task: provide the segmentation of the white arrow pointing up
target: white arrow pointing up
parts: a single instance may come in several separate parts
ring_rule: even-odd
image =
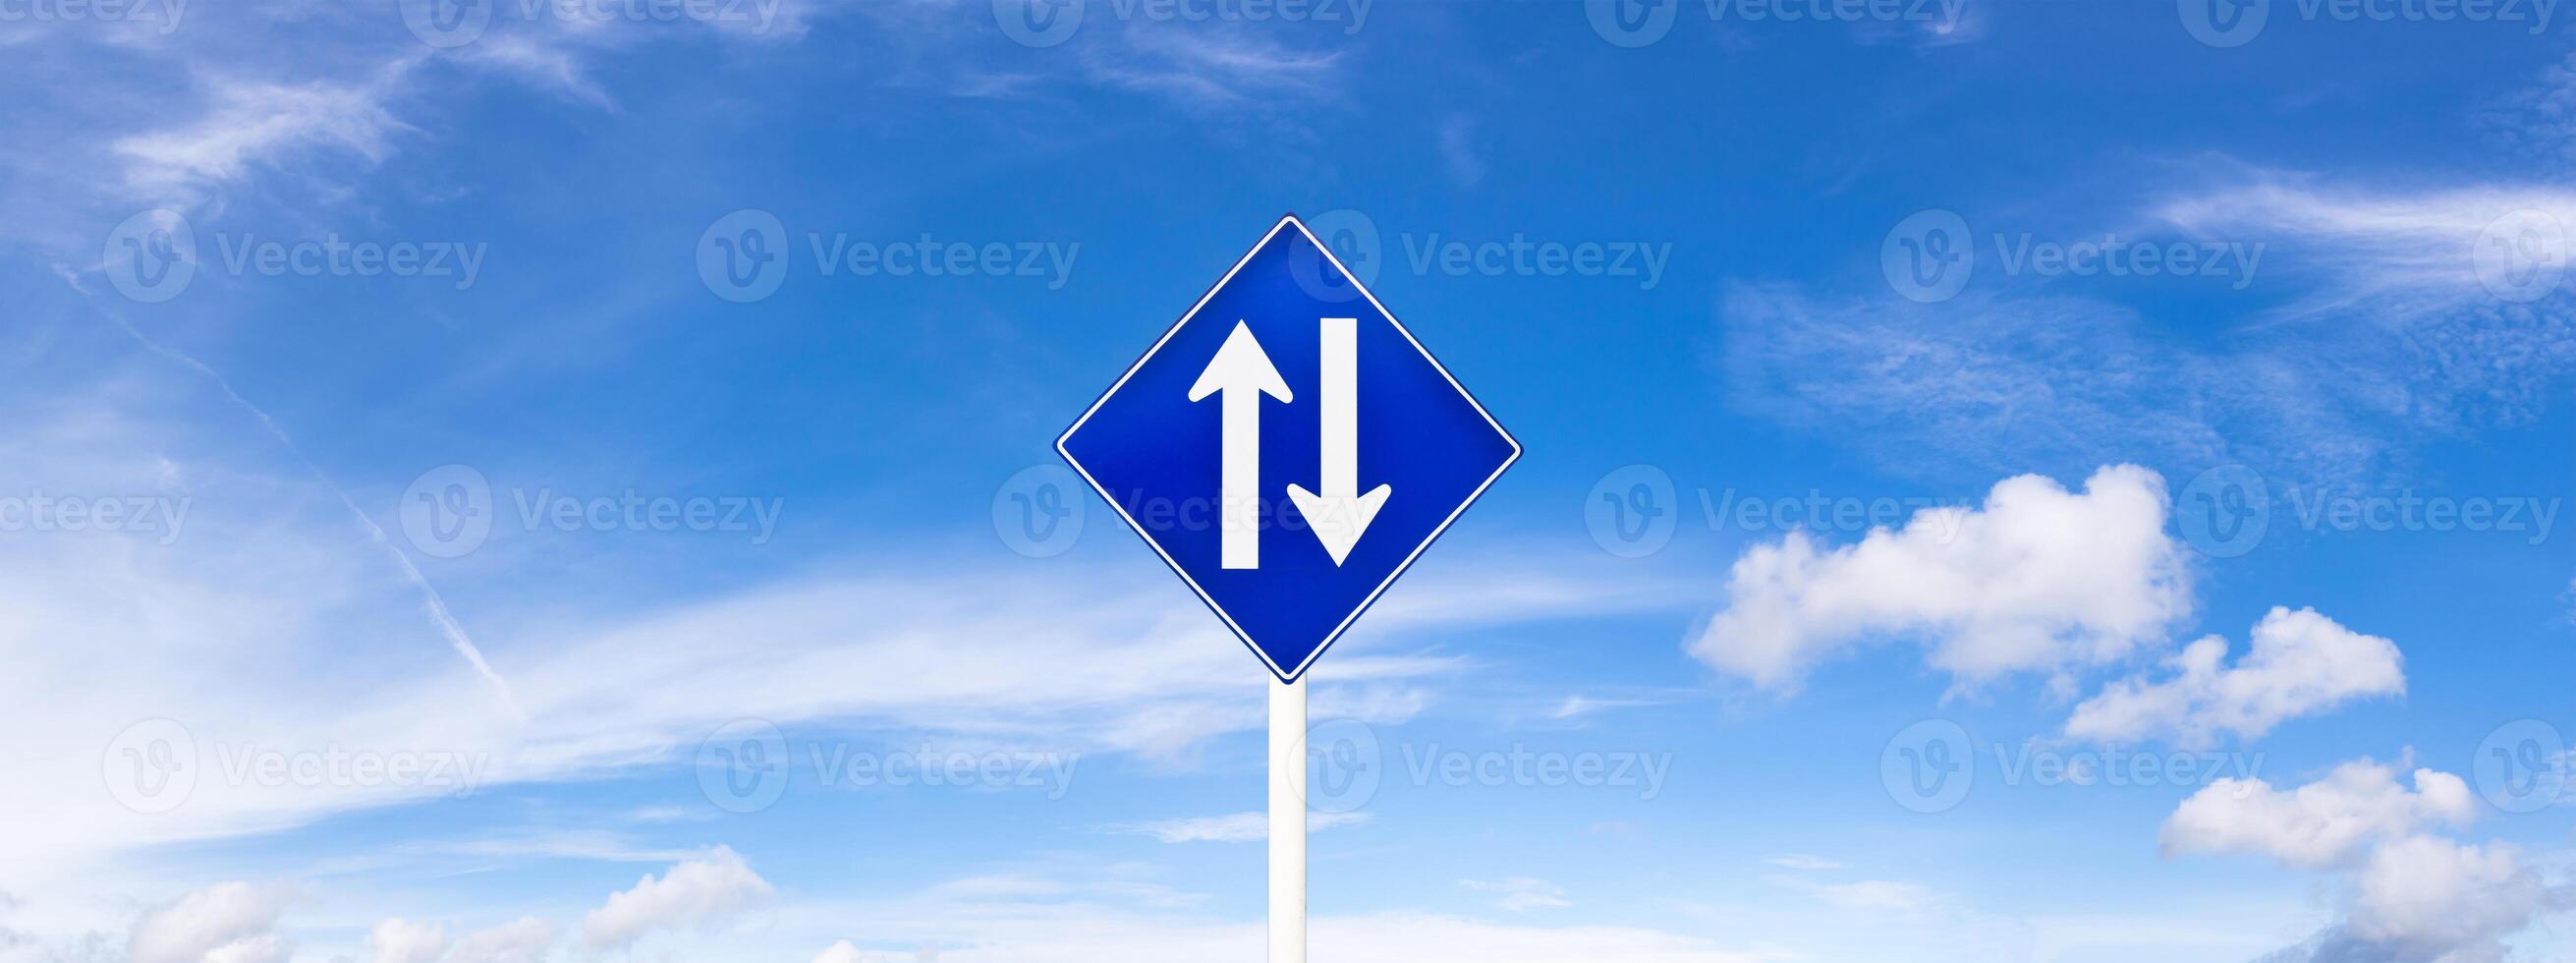
[[[1285,403],[1292,400],[1291,391],[1244,322],[1240,321],[1188,391],[1189,400],[1196,402],[1213,393],[1222,393],[1221,507],[1221,567],[1225,569],[1257,569],[1259,565],[1260,394],[1266,393]]]
[[[1342,563],[1389,497],[1391,487],[1382,484],[1362,495],[1357,488],[1357,359],[1355,318],[1322,318],[1321,323],[1321,495],[1292,484],[1287,488],[1290,498],[1338,567]]]

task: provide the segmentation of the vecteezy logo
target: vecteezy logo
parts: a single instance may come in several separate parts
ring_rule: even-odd
[[[1662,39],[1673,27],[1680,0],[1585,0],[1587,17],[1597,35],[1616,46],[1634,48],[1650,45]]]
[[[696,251],[698,272],[705,286],[719,297],[738,304],[762,300],[776,291],[785,278],[789,251],[785,228],[777,216],[760,209],[741,209],[726,215],[709,226],[699,240]]]
[[[1372,727],[1356,719],[1333,719],[1310,726],[1301,747],[1308,773],[1307,785],[1308,807],[1317,812],[1344,813],[1359,810],[1371,801],[1384,780],[1382,747]]]
[[[2230,464],[2205,470],[2185,486],[2177,501],[2177,525],[2188,543],[2212,558],[2231,558],[2247,554],[2261,542],[2268,528],[2270,506],[2268,490],[2263,478],[2246,466]]]
[[[1975,780],[1973,752],[1967,732],[1958,724],[1941,718],[1915,722],[1899,732],[1883,749],[1880,766],[1883,785],[1890,798],[1902,807],[1920,813],[1938,813],[1954,807],[1964,798]]]
[[[138,213],[124,220],[109,234],[102,253],[102,267],[114,287],[131,300],[142,303],[166,302],[184,291],[192,279],[198,264],[195,236],[187,218],[172,210],[157,209]]]
[[[422,473],[404,490],[398,512],[403,533],[417,551],[436,558],[457,558],[475,551],[488,536],[494,521],[494,505],[489,482],[479,470],[463,464],[447,464]]]
[[[1061,464],[1044,464],[1027,467],[1013,474],[995,493],[991,507],[994,530],[1006,546],[1025,556],[1042,559],[1063,553],[1074,545],[1084,525],[1083,485],[1078,478]]]
[[[1085,0],[993,0],[994,15],[1002,30],[1013,40],[1027,47],[1040,48],[1056,46],[1071,38],[1081,25],[1085,10]]]
[[[1974,267],[1973,240],[1962,216],[1944,209],[1926,209],[1904,218],[1887,233],[1882,244],[1882,271],[1891,287],[1902,296],[1920,303],[1940,302],[1955,296],[1967,284]]]
[[[459,47],[476,40],[488,26],[493,14],[493,5],[499,0],[401,0],[401,12],[407,28],[424,43],[432,47],[444,49]]]
[[[697,753],[696,770],[702,794],[717,807],[736,814],[763,811],[778,800],[788,786],[790,759],[784,735],[776,726],[762,719],[743,719],[721,726],[702,743]]]
[[[1623,557],[1642,557],[1660,551],[1671,539],[1677,523],[1674,486],[1668,474],[1653,465],[1635,464],[1619,468],[1601,478],[1586,495],[1584,506],[1585,523],[1595,543],[1612,554]]]
[[[2244,45],[2260,34],[2268,17],[2270,0],[2177,0],[2178,15],[2187,32],[2206,46],[2222,49]]]
[[[181,806],[193,792],[197,780],[199,757],[191,734],[183,725],[170,719],[159,718],[140,721],[122,730],[108,743],[101,760],[103,781],[109,794],[127,810],[148,815],[168,812]]]
[[[2569,256],[2567,235],[2557,218],[2544,210],[2524,209],[2510,212],[2489,223],[2478,236],[2473,253],[2475,272],[2482,284],[2498,299],[2512,303],[2531,303],[2555,291],[2567,266]]]
[[[2535,719],[2521,719],[2498,727],[2481,742],[2472,763],[2474,779],[2482,795],[2500,810],[2511,813],[2531,813],[2550,806],[2561,798],[2565,791],[2567,755],[2564,737],[2554,725]]]
[[[1359,299],[1361,287],[1376,282],[1382,260],[1381,236],[1373,221],[1364,213],[1350,209],[1335,209],[1308,219],[1308,227],[1321,243],[1317,250],[1301,250],[1299,259],[1290,264],[1290,275],[1305,292],[1323,302],[1338,303]],[[1326,251],[1344,270],[1332,271],[1322,255]]]

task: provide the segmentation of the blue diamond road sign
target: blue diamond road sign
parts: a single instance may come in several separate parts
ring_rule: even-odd
[[[1282,219],[1057,441],[1062,454],[1283,681],[1294,681],[1520,453],[1520,446],[1293,215]]]

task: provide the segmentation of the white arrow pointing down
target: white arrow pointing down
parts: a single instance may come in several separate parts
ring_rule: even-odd
[[[1362,495],[1357,488],[1357,359],[1355,318],[1322,318],[1321,323],[1321,494],[1314,493],[1294,484],[1287,486],[1290,498],[1337,566],[1341,565],[1390,496],[1392,487],[1382,484]]]

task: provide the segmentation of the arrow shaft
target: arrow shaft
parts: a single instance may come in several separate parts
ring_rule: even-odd
[[[1321,318],[1320,401],[1321,470],[1320,490],[1326,497],[1345,497],[1357,495],[1357,441],[1358,435],[1356,318],[1327,318]]]
[[[1260,471],[1260,392],[1249,390],[1225,390],[1221,399],[1222,440],[1220,492],[1221,567],[1225,569],[1257,569],[1259,565],[1259,528],[1258,502]]]

